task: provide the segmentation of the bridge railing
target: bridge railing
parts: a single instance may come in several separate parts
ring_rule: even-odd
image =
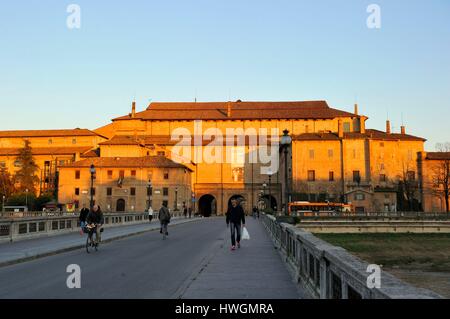
[[[71,215],[64,214],[62,215],[49,216],[51,215],[42,216],[24,217],[18,218],[0,219],[0,242],[16,241],[18,240],[49,236],[79,231],[80,227],[78,215],[71,214]],[[148,222],[148,213],[104,213],[105,223],[105,227],[114,227],[116,226],[136,224]]]
[[[292,215],[304,220],[317,220],[322,220],[326,219],[333,220],[377,220],[381,219],[408,220],[414,219],[425,220],[450,220],[450,214],[443,212],[440,213],[436,212],[334,212],[330,211],[328,212],[321,212],[307,213],[303,212],[295,213]]]
[[[368,284],[368,277],[373,274],[367,271],[369,264],[355,257],[342,248],[334,246],[316,237],[312,234],[289,224],[278,223],[273,216],[263,214],[262,219],[264,225],[294,276],[297,282],[301,283],[303,287],[307,289],[314,298],[329,299],[393,299],[397,298],[406,299],[441,298],[438,294],[425,289],[416,288],[401,281],[387,272],[381,271],[381,287],[371,289]]]

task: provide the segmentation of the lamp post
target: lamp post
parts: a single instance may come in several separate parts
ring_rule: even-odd
[[[272,197],[271,193],[272,189],[272,183],[271,181],[273,173],[271,170],[268,171],[269,183],[268,187],[269,191],[269,209],[272,210]]]
[[[263,183],[263,191],[262,191],[263,193],[261,197],[262,197],[264,202],[264,206],[266,206],[266,198],[265,200],[266,192],[267,184],[265,183]]]
[[[289,148],[292,143],[292,139],[289,135],[289,131],[287,129],[283,131],[283,135],[281,138],[280,145],[281,143],[281,148],[284,149],[285,165],[285,207],[284,205],[285,214],[287,217],[288,213],[289,191],[288,169],[288,160]]]
[[[149,210],[152,205],[152,182],[153,181],[149,180],[147,186],[148,203],[147,211],[148,210]]]
[[[6,197],[4,194],[2,197],[2,213],[6,212],[5,211],[5,207],[4,209],[5,205],[5,201]]]
[[[90,197],[90,208],[93,209],[94,203],[94,190],[93,192],[94,185],[94,181],[95,177],[96,169],[93,163],[90,167],[91,180]]]
[[[27,189],[25,190],[26,196],[26,202],[27,212],[28,210],[28,194],[29,190]]]
[[[178,211],[178,201],[177,203],[178,199],[178,187],[176,187],[175,190],[175,198],[174,207],[175,205],[174,210],[177,211]]]

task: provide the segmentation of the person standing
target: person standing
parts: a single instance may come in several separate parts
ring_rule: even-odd
[[[85,204],[83,204],[83,207],[80,212],[79,217],[80,225],[81,231],[80,229],[80,234],[83,235],[84,229],[84,228],[86,225],[86,220],[89,213],[89,209],[87,209]]]
[[[191,219],[192,213],[192,207],[189,207],[188,210],[189,219]]]
[[[148,212],[149,219],[149,223],[151,223],[153,218],[153,211],[152,207],[149,207]]]
[[[170,222],[171,217],[169,209],[167,207],[167,203],[165,202],[164,201],[161,208],[160,208],[158,217],[161,224],[160,234],[165,234],[165,236],[168,236],[168,225]]]
[[[241,232],[241,226],[245,228],[245,214],[243,209],[237,199],[231,199],[231,205],[228,210],[226,214],[226,220],[227,226],[230,226],[231,238],[231,250],[236,250],[236,243],[238,248],[240,248]]]
[[[183,213],[185,220],[187,217],[188,213],[188,209],[184,203],[183,206]]]

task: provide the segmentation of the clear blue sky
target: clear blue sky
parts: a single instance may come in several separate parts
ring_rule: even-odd
[[[150,101],[192,101],[196,95],[199,101],[248,100],[308,100],[325,99],[334,107],[352,111],[355,100],[360,104],[360,112],[369,116],[368,127],[382,129],[388,114],[396,131],[400,129],[402,115],[408,132],[428,138],[427,149],[434,149],[435,142],[450,141],[450,0],[417,1],[411,0],[370,1],[354,0],[303,1],[297,0],[222,0],[106,1],[16,0],[0,2],[0,130],[86,127],[92,129],[108,123],[110,119],[128,113],[134,96],[141,111]],[[381,6],[382,29],[367,29],[367,6],[373,2]],[[81,5],[81,30],[66,28],[67,6],[72,3]]]

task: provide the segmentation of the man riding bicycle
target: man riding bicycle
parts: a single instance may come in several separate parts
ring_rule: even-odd
[[[96,237],[95,244],[98,245],[101,241],[101,227],[103,226],[104,222],[104,217],[98,205],[94,205],[92,209],[89,213],[86,219],[87,225],[95,226]]]

